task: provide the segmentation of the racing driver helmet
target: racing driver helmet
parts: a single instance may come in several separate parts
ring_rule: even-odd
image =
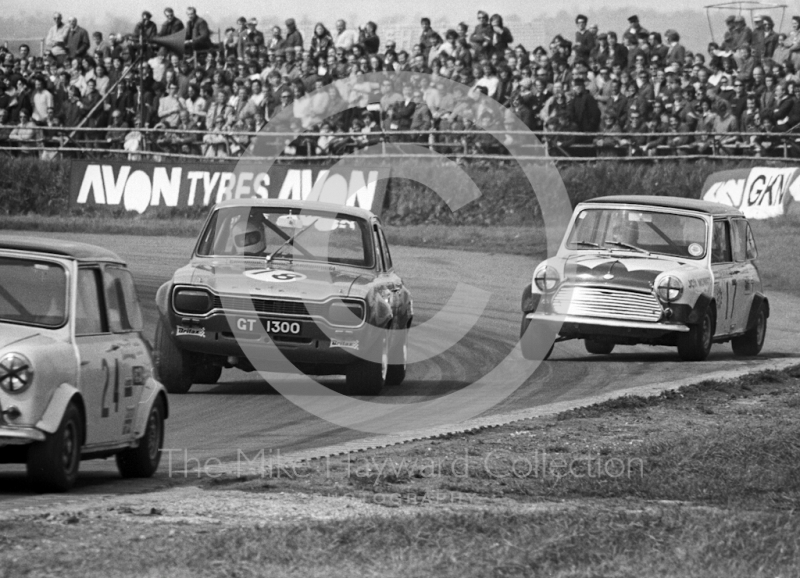
[[[242,253],[248,255],[262,254],[266,248],[266,244],[263,230],[257,223],[250,220],[245,221],[241,221],[235,224],[232,231],[234,246]]]

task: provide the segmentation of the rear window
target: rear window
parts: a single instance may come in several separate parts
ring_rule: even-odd
[[[0,257],[0,321],[24,325],[30,325],[54,328],[63,326],[67,319],[67,271],[58,263],[18,258]]]

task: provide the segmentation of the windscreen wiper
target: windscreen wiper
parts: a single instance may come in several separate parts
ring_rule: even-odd
[[[613,245],[622,247],[639,252],[646,253],[644,254],[650,255],[650,252],[644,249],[631,244],[617,241],[606,241],[605,244],[608,245]]]
[[[275,256],[281,252],[287,245],[293,245],[294,241],[302,235],[306,231],[312,227],[319,219],[316,219],[308,225],[290,237],[282,244],[267,256],[265,261],[267,266],[268,266]]]
[[[600,245],[596,243],[592,242],[584,241],[576,241],[577,246],[584,246],[596,248],[600,248]]]

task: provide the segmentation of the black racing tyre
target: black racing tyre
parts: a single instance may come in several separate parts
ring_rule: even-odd
[[[380,394],[387,380],[389,366],[388,363],[388,339],[384,333],[380,354],[380,362],[361,360],[346,367],[346,382],[349,394],[354,395],[376,396]]]
[[[759,354],[764,344],[767,326],[767,311],[765,305],[761,303],[756,314],[756,322],[753,328],[752,328],[741,336],[733,338],[731,343],[734,355],[739,356],[755,356]]]
[[[28,450],[27,469],[28,476],[32,484],[40,491],[59,492],[65,492],[73,486],[77,478],[79,469],[83,430],[83,421],[80,410],[72,401],[66,409],[58,429],[53,434],[46,434],[45,441],[32,444]]]
[[[209,363],[205,363],[196,367],[193,371],[193,383],[202,384],[216,384],[218,381],[222,373],[222,366]]]
[[[587,352],[593,354],[598,354],[605,355],[610,354],[613,350],[615,346],[614,342],[603,341],[592,339],[587,338],[585,341],[585,347]]]
[[[526,336],[526,332],[530,323],[530,319],[527,318],[526,314],[523,314],[520,330],[520,343],[523,357],[527,360],[537,360],[537,357],[535,353],[535,345],[534,336],[530,335]],[[554,348],[554,344],[552,344],[543,358],[542,361],[547,360],[550,356]]]
[[[190,355],[182,351],[174,341],[166,325],[159,319],[156,329],[154,346],[155,354],[155,363],[158,370],[159,379],[169,393],[178,394],[188,393],[192,385],[192,376],[193,372]]]
[[[679,334],[677,342],[679,355],[682,360],[687,361],[704,361],[708,356],[711,349],[714,330],[714,321],[711,307],[709,306],[703,312],[700,321],[696,324],[690,326],[690,331]]]
[[[163,399],[159,396],[151,408],[144,434],[136,448],[130,448],[119,452],[116,456],[117,465],[121,475],[125,478],[142,478],[151,477],[157,470],[160,460],[164,437],[164,423],[165,409]]]
[[[402,338],[398,339],[398,343],[394,347],[394,351],[390,352],[390,360],[402,359],[402,363],[389,364],[386,377],[386,385],[395,386],[402,384],[406,375],[408,350],[407,339],[407,329],[402,332]]]

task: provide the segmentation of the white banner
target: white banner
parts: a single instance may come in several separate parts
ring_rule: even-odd
[[[792,200],[800,203],[800,168],[777,168],[757,167],[750,169],[741,169],[714,173],[708,178],[704,186],[703,200],[724,204],[737,208],[747,217],[753,219],[766,219],[785,215]]]

